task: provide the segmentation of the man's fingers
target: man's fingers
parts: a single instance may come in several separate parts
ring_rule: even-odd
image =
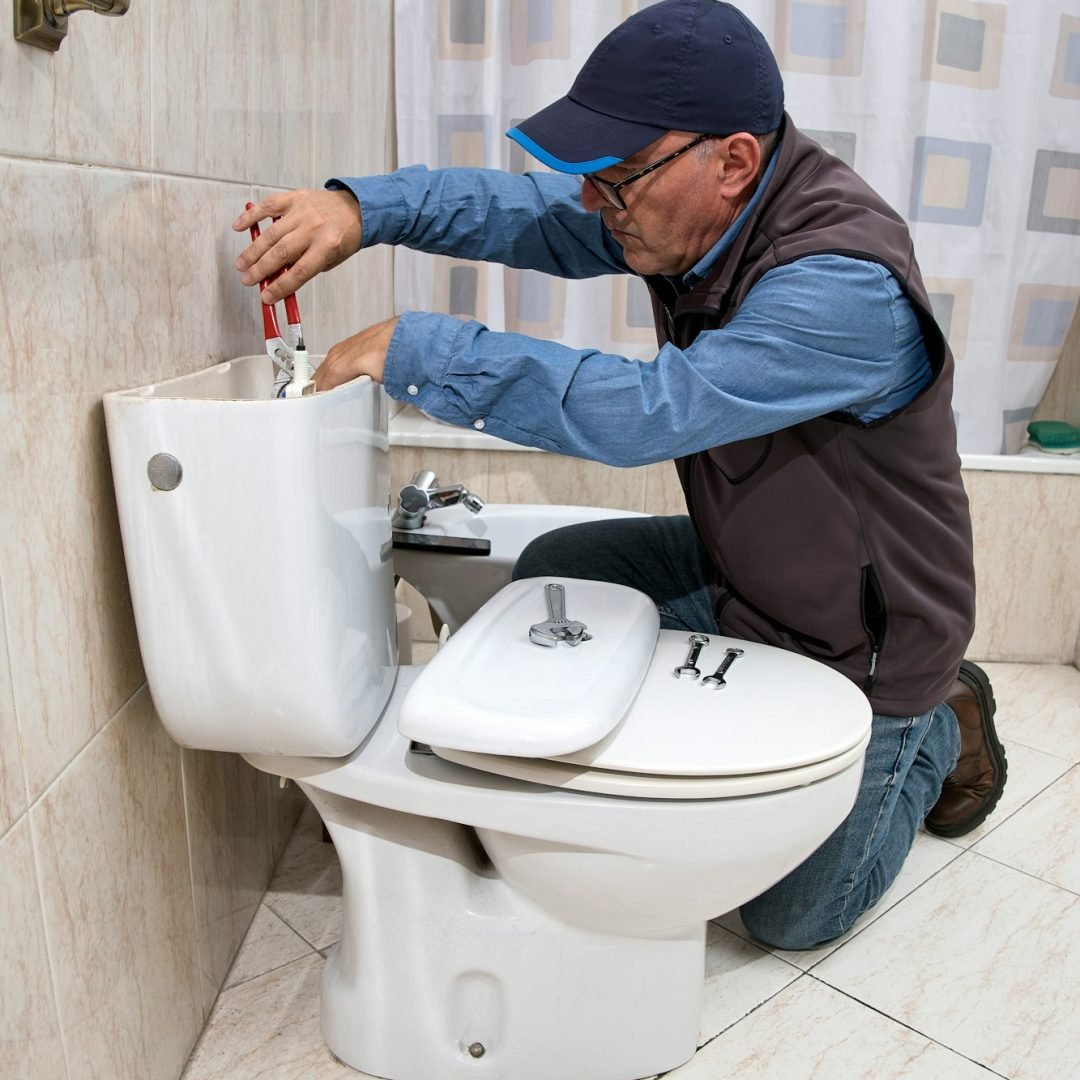
[[[261,202],[256,203],[237,217],[232,226],[235,231],[247,231],[252,225],[269,218],[280,216],[288,206],[290,193],[270,195]]]
[[[261,292],[260,299],[265,304],[271,304],[298,291],[303,284],[320,272],[321,267],[319,259],[309,251]],[[287,260],[278,265],[284,265]]]
[[[241,272],[241,281],[247,285],[264,282],[292,262],[292,267],[262,293],[266,304],[290,294],[315,275],[342,262],[361,247],[362,231],[359,206],[348,192],[299,190],[268,197],[239,216],[232,226],[239,231],[267,218],[278,217],[263,227],[259,239],[252,242],[235,260],[235,268]]]

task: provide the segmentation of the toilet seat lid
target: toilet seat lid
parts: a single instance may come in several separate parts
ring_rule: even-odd
[[[502,776],[556,788],[631,798],[694,800],[745,797],[789,790],[822,781],[860,763],[871,735],[872,710],[865,695],[847,679],[820,663],[779,648],[713,635],[698,658],[699,679],[678,679],[673,671],[687,659],[687,633],[662,630],[640,690],[622,722],[606,737],[583,750],[548,758],[475,753],[434,745],[433,752],[446,760]],[[727,670],[723,689],[708,689],[701,680],[716,669],[730,647],[744,650]]]
[[[722,777],[747,776],[798,769],[839,758],[863,742],[870,729],[872,710],[867,698],[855,684],[824,664],[776,647],[712,634],[698,657],[699,679],[677,678],[673,671],[687,660],[688,636],[685,632],[662,630],[642,686],[622,722],[604,738],[590,746],[557,757],[560,762],[595,769],[667,777]],[[728,649],[743,650],[726,671],[722,689],[708,689],[703,680],[721,664]]]

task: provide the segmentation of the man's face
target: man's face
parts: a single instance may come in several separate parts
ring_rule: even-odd
[[[686,273],[714,245],[745,203],[745,199],[732,200],[722,192],[726,139],[710,139],[619,190],[627,208],[623,211],[610,205],[588,179],[583,180],[582,201],[586,210],[599,211],[613,238],[621,245],[627,264],[640,275]],[[614,184],[695,139],[695,133],[670,132],[626,160],[599,173],[602,178]]]

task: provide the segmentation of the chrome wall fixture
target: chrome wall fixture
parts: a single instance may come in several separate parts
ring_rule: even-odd
[[[120,16],[128,11],[130,0],[14,0],[15,37],[20,42],[51,51],[58,50],[67,32],[68,17],[78,11],[90,11],[109,16]]]

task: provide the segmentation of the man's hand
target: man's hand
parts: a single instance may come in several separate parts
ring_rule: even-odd
[[[233,224],[233,230],[245,232],[253,224],[275,216],[281,219],[261,229],[260,238],[249,245],[236,260],[235,265],[245,286],[260,283],[282,267],[291,263],[291,268],[260,294],[262,302],[268,304],[294,293],[303,284],[321,272],[336,266],[360,249],[362,237],[361,211],[357,199],[347,190],[318,190],[301,189],[268,197],[239,216]]]
[[[383,382],[386,353],[399,319],[395,317],[370,327],[335,345],[328,351],[326,358],[316,371],[315,382],[317,391],[328,390],[362,375],[367,375],[377,382]]]

